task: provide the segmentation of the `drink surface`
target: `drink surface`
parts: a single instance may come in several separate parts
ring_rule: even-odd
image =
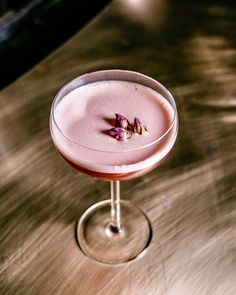
[[[156,144],[151,144],[162,136],[171,126],[174,116],[174,111],[172,106],[165,98],[155,91],[147,87],[137,83],[122,81],[110,81],[103,81],[91,83],[77,88],[69,93],[55,106],[54,117],[59,130],[53,122],[51,127],[54,143],[65,158],[76,166],[94,171],[106,173],[118,173],[135,171],[146,168],[155,164],[167,155],[174,143],[176,134],[172,131],[160,141]],[[148,131],[141,135],[136,133],[132,133],[132,137],[123,141],[119,141],[108,134],[108,130],[114,127],[111,122],[115,117],[115,113],[119,113],[123,115],[131,122],[133,122],[134,117],[138,117],[146,126]]]

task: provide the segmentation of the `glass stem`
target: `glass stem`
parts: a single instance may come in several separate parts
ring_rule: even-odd
[[[112,181],[110,182],[111,190],[111,230],[116,233],[117,233],[121,232],[122,228],[121,224],[120,207],[120,181]]]

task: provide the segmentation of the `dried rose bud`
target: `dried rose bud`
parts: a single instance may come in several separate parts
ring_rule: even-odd
[[[108,131],[109,134],[119,141],[123,141],[130,137],[131,135],[128,131],[121,127],[115,127],[117,128],[113,128]]]
[[[147,132],[147,129],[145,125],[143,124],[142,123],[139,118],[135,117],[134,120],[134,124],[133,122],[134,128],[134,132],[138,133],[139,134],[143,134],[146,130]]]
[[[125,129],[127,129],[130,123],[129,123],[128,119],[124,116],[120,114],[117,113],[115,114],[116,118],[116,127],[121,127]]]

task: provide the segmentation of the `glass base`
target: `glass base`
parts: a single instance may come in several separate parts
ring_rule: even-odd
[[[85,211],[78,223],[77,230],[77,238],[82,251],[89,257],[101,262],[111,264],[117,264],[127,262],[136,258],[145,253],[145,251],[150,243],[152,236],[152,232],[150,223],[147,217],[143,211],[129,202],[125,201],[120,201],[121,211],[121,222],[122,226],[120,231],[118,231],[111,225],[111,200],[104,200],[93,205]]]

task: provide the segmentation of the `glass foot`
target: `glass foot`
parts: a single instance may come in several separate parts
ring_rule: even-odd
[[[150,243],[152,236],[152,232],[150,223],[147,217],[143,211],[129,202],[125,201],[120,201],[121,211],[121,229],[117,230],[111,223],[111,200],[104,200],[93,205],[85,211],[79,221],[77,228],[77,238],[82,251],[89,257],[101,262],[111,264],[117,264],[127,262],[136,258],[145,253],[145,251]]]

